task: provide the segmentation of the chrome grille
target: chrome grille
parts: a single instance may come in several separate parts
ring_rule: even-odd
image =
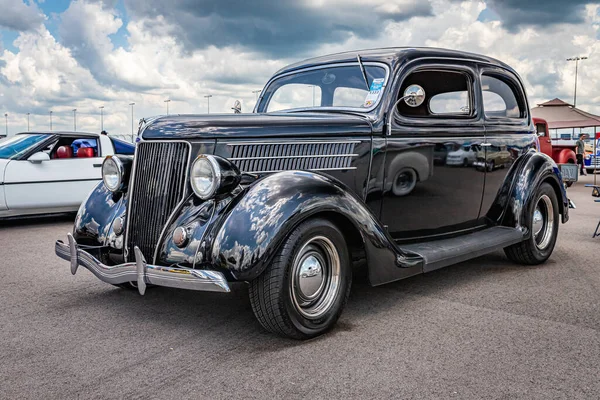
[[[185,193],[189,151],[189,145],[184,142],[140,142],[137,146],[135,158],[134,173],[130,190],[130,200],[128,220],[127,239],[128,253],[132,254],[134,246],[138,246],[148,262],[154,262],[154,253],[162,231],[177,203],[181,201]]]
[[[352,159],[359,155],[354,153],[354,148],[360,141],[322,141],[324,142],[268,143],[229,143],[232,149],[230,161],[237,165],[241,172],[260,173],[274,172],[288,170],[309,170],[320,171],[355,169],[351,165]]]

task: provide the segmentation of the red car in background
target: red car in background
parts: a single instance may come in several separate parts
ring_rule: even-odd
[[[547,121],[543,119],[534,117],[533,120],[539,140],[540,151],[545,154],[551,157],[558,165],[563,164],[576,164],[576,145],[559,145],[553,144],[549,133]],[[571,186],[573,182],[566,182],[567,186]]]

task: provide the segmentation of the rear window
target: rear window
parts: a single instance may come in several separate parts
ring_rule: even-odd
[[[519,103],[519,98],[514,89],[504,80],[494,76],[484,74],[481,79],[483,94],[483,104],[486,117],[491,118],[506,118],[517,119],[524,118],[526,114],[523,105]]]

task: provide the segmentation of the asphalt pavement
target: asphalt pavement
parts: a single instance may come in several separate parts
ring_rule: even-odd
[[[524,267],[511,264],[500,252],[424,275],[375,288],[359,283],[354,284],[349,303],[336,328],[328,334],[306,343],[282,339],[265,332],[254,319],[244,285],[236,285],[232,294],[201,293],[154,287],[143,296],[102,283],[82,267],[76,276],[71,276],[68,263],[54,256],[54,241],[72,229],[72,216],[0,223],[1,302],[0,315],[0,398],[142,398],[175,399],[194,398],[425,398],[540,398],[596,398],[600,397],[600,238],[591,238],[600,216],[600,208],[583,185],[594,179],[588,175],[568,191],[578,208],[571,211],[571,220],[560,228],[558,243],[551,259],[542,266]]]

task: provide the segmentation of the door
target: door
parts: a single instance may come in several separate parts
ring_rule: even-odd
[[[474,228],[481,225],[478,221],[484,185],[484,173],[474,167],[474,154],[484,141],[484,126],[476,106],[477,102],[478,84],[475,71],[472,66],[446,64],[442,65],[421,64],[415,67],[405,74],[399,87],[397,99],[409,85],[418,84],[425,90],[425,102],[417,107],[411,107],[401,100],[390,133],[386,138],[384,187],[381,218],[392,237],[398,240],[420,240]]]
[[[504,184],[509,170],[517,158],[536,145],[536,136],[530,126],[530,122],[524,91],[520,82],[512,73],[499,68],[484,68],[481,73],[482,100],[483,112],[485,117],[486,137],[485,157],[486,179],[482,208],[482,215],[487,214],[494,203],[500,189]]]
[[[551,157],[552,157],[552,142],[547,128],[547,124],[541,120],[534,118],[534,123],[539,142],[541,152]]]
[[[29,210],[50,211],[54,210],[61,211],[76,210],[89,193],[101,179],[101,167],[103,158],[98,155],[99,151],[97,139],[82,137],[69,136],[60,138],[56,144],[48,151],[49,160],[34,162],[26,160],[12,160],[6,165],[4,186],[7,206],[9,210]]]

